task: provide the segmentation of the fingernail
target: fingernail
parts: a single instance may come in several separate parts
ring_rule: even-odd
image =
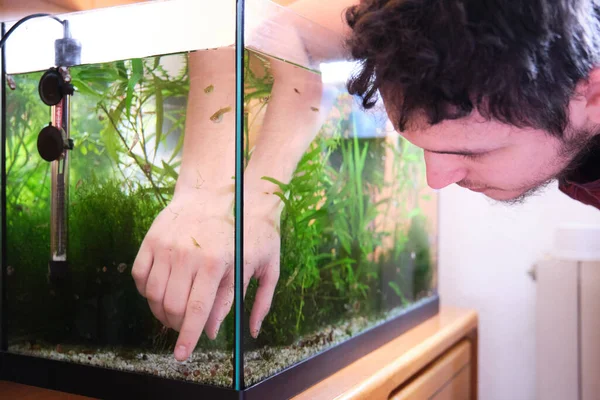
[[[175,358],[180,361],[183,361],[187,359],[187,351],[185,346],[181,345],[177,347],[175,351]]]
[[[258,323],[256,330],[254,330],[253,335],[254,338],[256,339],[258,336],[259,335],[262,322],[262,321]]]

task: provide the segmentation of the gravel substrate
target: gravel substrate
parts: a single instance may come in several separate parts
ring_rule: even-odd
[[[151,374],[165,378],[191,381],[218,386],[232,387],[233,372],[231,351],[198,349],[186,362],[177,362],[171,353],[150,353],[128,349],[104,348],[93,349],[89,347],[61,344],[51,345],[26,342],[9,346],[10,352],[119,370]],[[400,314],[405,308],[398,308],[391,311],[383,318],[356,317],[335,326],[327,326],[312,334],[299,339],[293,345],[282,347],[264,347],[260,349],[248,351],[244,354],[245,368],[245,383],[251,385],[323,350],[345,341],[363,331],[380,324]],[[417,302],[409,308],[418,307],[419,302]]]

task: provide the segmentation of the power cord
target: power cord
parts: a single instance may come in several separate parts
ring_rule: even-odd
[[[55,16],[51,14],[43,13],[35,13],[37,14],[32,14],[25,17],[21,19],[12,26],[7,32],[0,40],[0,48],[2,48],[8,38],[20,25],[29,20],[36,18],[49,17],[55,20],[60,23],[64,26],[66,21],[64,21]]]

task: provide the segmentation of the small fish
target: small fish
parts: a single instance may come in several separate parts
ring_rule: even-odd
[[[200,248],[201,248],[200,244],[198,243],[194,237],[191,237],[192,240],[195,247]]]
[[[217,123],[221,122],[224,114],[232,111],[232,108],[229,106],[225,107],[220,109],[211,116],[210,119],[213,122]]]
[[[102,272],[105,273],[107,272],[107,268],[105,265],[102,269]]]
[[[7,272],[6,270],[7,276],[12,276],[14,273],[15,272],[14,267],[11,266],[7,266]]]
[[[315,107],[311,107],[311,110],[315,112],[319,112],[320,111],[319,108]]]
[[[294,90],[297,94],[301,94],[299,90],[296,88],[294,88]]]
[[[6,75],[8,85],[11,90],[16,90],[16,83],[13,78],[12,75]]]
[[[76,189],[79,189],[83,182],[82,179],[79,179],[76,185]]]
[[[119,273],[123,273],[126,270],[127,266],[125,263],[120,263],[117,268],[117,269]]]
[[[133,141],[130,147],[130,150],[134,148],[139,141],[140,139],[139,135],[136,133],[135,137],[134,135]]]
[[[267,104],[270,100],[270,96],[266,96],[261,98],[260,97],[259,102],[262,104]]]
[[[204,89],[204,93],[209,94],[213,92],[214,88],[214,87],[212,84],[208,86]]]

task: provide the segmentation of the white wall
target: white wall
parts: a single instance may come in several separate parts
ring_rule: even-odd
[[[481,400],[534,400],[535,394],[535,283],[527,274],[528,270],[551,249],[555,228],[565,223],[600,224],[600,211],[576,202],[560,192],[555,187],[519,206],[496,205],[482,195],[455,186],[440,191],[440,245],[439,288],[442,304],[471,308],[479,311],[480,325],[479,391]]]

